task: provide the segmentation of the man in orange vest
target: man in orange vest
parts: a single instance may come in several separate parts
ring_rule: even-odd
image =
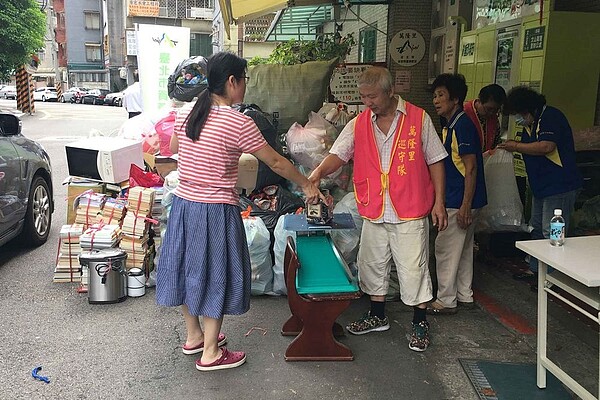
[[[387,293],[392,262],[397,266],[402,301],[414,309],[409,349],[416,351],[425,351],[429,344],[429,325],[426,319],[426,306],[433,296],[428,264],[429,260],[429,214],[439,231],[446,229],[444,159],[447,155],[429,115],[422,109],[393,94],[393,78],[387,68],[371,67],[362,74],[358,83],[359,92],[366,109],[345,126],[325,159],[314,170],[309,178],[314,183],[334,172],[350,160],[354,160],[354,188],[358,211],[364,220],[358,257],[359,281],[361,290],[372,298],[370,310],[365,316],[345,327],[349,332],[356,335],[388,330],[390,326],[385,313],[385,297]]]
[[[484,87],[480,90],[478,98],[464,102],[464,111],[471,120],[477,129],[482,147],[482,152],[495,148],[500,142],[500,126],[498,118],[498,114],[506,100],[506,95],[505,90],[499,85],[495,84],[491,84]]]

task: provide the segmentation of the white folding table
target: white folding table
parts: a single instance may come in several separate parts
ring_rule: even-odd
[[[600,325],[600,235],[580,237],[567,238],[563,246],[559,247],[552,246],[547,239],[524,241],[517,241],[515,246],[539,260],[538,283],[538,307],[537,366],[537,387],[546,388],[546,370],[553,374],[583,400],[600,398],[600,376],[599,380],[599,397],[594,396],[587,390],[547,357],[547,327],[548,315],[547,298],[549,294],[563,301],[590,319]],[[596,313],[592,314],[555,291],[556,286],[560,288],[594,308]],[[548,266],[552,267],[557,271],[547,274]]]

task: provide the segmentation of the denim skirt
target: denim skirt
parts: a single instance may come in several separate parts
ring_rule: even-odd
[[[170,306],[186,305],[191,315],[202,316],[218,319],[225,314],[234,315],[243,314],[249,310],[251,290],[251,265],[244,228],[239,207],[233,205],[193,202],[174,196],[165,236],[162,242],[157,270],[156,298],[159,305]]]

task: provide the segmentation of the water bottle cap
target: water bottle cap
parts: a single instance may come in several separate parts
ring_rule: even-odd
[[[555,209],[554,212],[555,215],[561,216],[562,214],[562,210],[560,209]]]

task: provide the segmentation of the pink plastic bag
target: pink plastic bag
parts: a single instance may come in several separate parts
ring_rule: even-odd
[[[176,116],[176,111],[171,111],[167,116],[158,121],[155,125],[155,130],[157,133],[160,140],[160,155],[165,156],[172,156],[173,154],[170,150],[170,141],[174,131],[174,127]]]

